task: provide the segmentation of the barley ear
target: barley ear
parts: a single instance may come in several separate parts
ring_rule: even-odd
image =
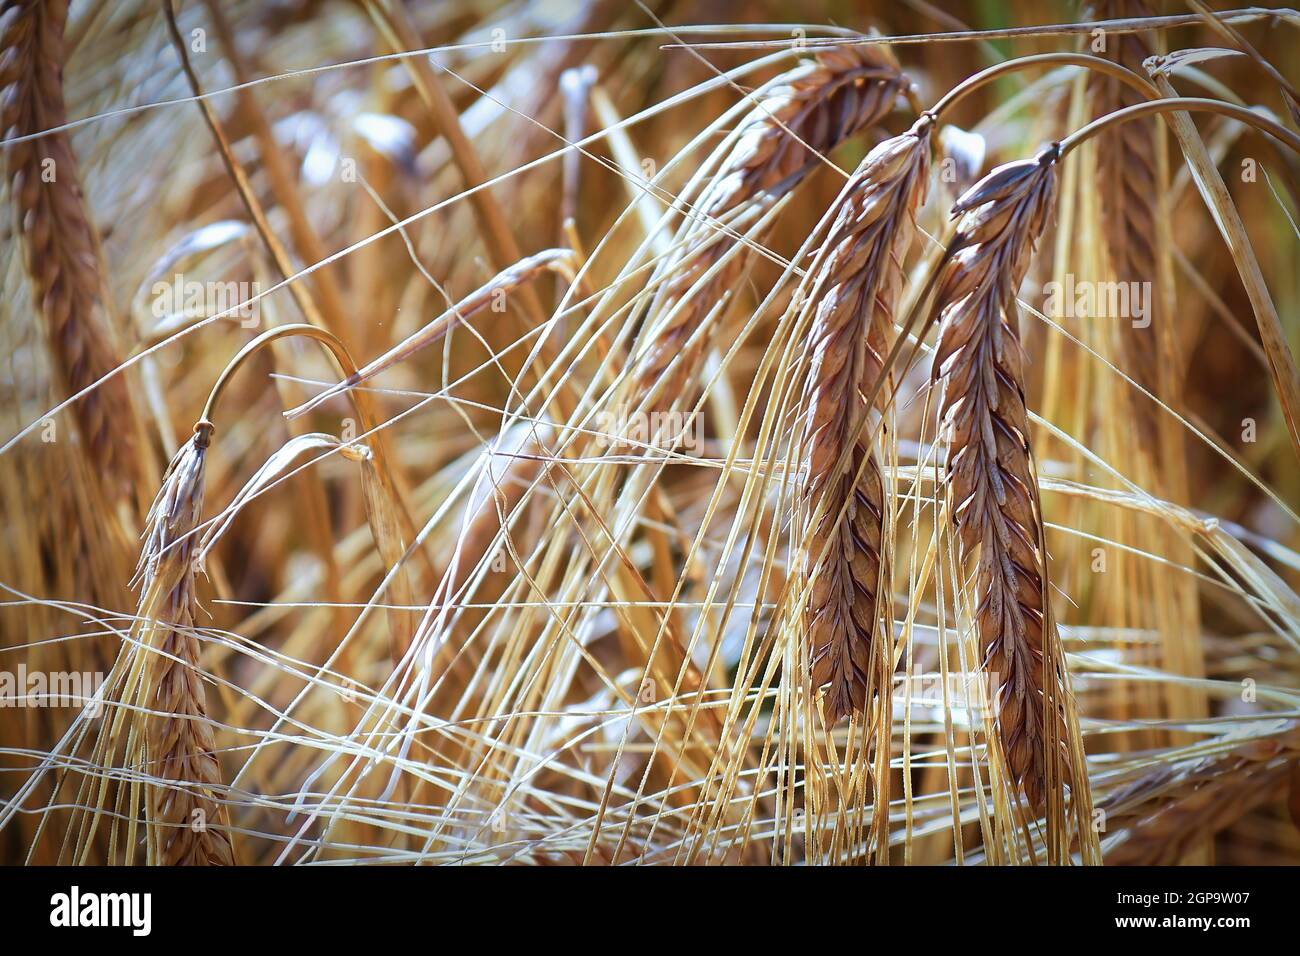
[[[1299,751],[1294,733],[1289,737],[1252,741],[1224,753],[1153,770],[1115,791],[1097,805],[1104,813],[1108,843],[1103,856],[1107,865],[1176,865],[1198,842],[1233,825],[1253,810],[1284,795]]]
[[[814,687],[826,686],[825,711],[829,722],[867,709],[874,641],[881,628],[880,592],[889,586],[882,562],[885,509],[883,483],[870,422],[869,396],[877,395],[881,405],[887,396],[881,382],[884,360],[892,345],[896,299],[902,283],[902,264],[915,230],[915,215],[925,196],[929,160],[931,123],[924,121],[913,130],[881,143],[868,155],[836,201],[839,206],[806,309],[813,310],[810,333],[811,365],[805,396],[803,509],[806,513],[804,561],[811,588],[805,612]]]
[[[1155,119],[1130,122],[1105,131],[1097,138],[1095,172],[1106,251],[1115,280],[1125,283],[1148,283],[1154,288],[1157,277],[1157,204],[1159,195],[1156,156]],[[1160,316],[1155,315],[1149,328],[1134,328],[1121,324],[1115,331],[1120,360],[1127,375],[1152,394],[1168,400],[1159,383],[1160,364],[1158,342]],[[1112,77],[1094,73],[1087,86],[1092,116],[1100,116],[1141,101],[1142,95]],[[1114,37],[1110,58],[1141,75],[1143,61],[1153,53],[1140,34],[1122,34]],[[1137,398],[1131,403],[1145,448],[1159,448],[1157,411],[1147,399]],[[1093,11],[1098,19],[1150,16],[1141,0],[1101,0]],[[1147,307],[1154,310],[1158,303],[1150,296]]]
[[[940,313],[940,332],[934,366],[944,388],[940,409],[947,437],[946,484],[963,560],[973,566],[975,616],[984,672],[994,684],[993,702],[1002,748],[1011,776],[1034,808],[1042,807],[1045,798],[1047,741],[1063,737],[1045,727],[1044,683],[1045,569],[1023,381],[1024,356],[1019,338],[1015,299],[1036,243],[1053,209],[1056,151],[1053,146],[1031,160],[1010,163],[996,169],[964,194],[952,208],[960,216],[955,252],[941,275],[935,307]]]
[[[222,787],[212,726],[209,721],[200,665],[201,645],[195,634],[195,560],[204,489],[206,456],[212,433],[212,424],[202,420],[173,459],[149,515],[137,576],[142,585],[141,616],[152,618],[142,641],[155,655],[146,696],[149,714],[144,747],[151,776],[148,815],[157,861],[164,865],[228,865],[234,862],[232,842],[220,825],[226,815],[216,796]]]
[[[702,286],[699,281],[735,246],[737,222],[726,228],[719,223],[742,211],[755,218],[803,180],[829,152],[862,130],[878,124],[889,114],[908,81],[886,49],[878,46],[828,47],[777,79],[741,122],[740,131],[676,237],[682,251],[655,270],[659,283],[646,321],[658,322],[645,349],[635,359],[632,390],[634,403],[658,388],[658,405],[671,404],[693,380],[704,357],[704,342],[694,334],[744,269],[744,255],[736,256]]]
[[[20,235],[35,308],[43,320],[48,351],[60,387],[69,396],[80,393],[113,372],[123,360],[108,310],[98,235],[89,213],[68,133],[55,132],[5,146],[16,232]],[[0,6],[0,123],[8,140],[63,126],[67,121],[63,92],[64,31],[68,9],[68,0],[5,0]],[[72,406],[76,427],[109,502],[130,501],[141,477],[137,456],[142,433],[125,379],[118,375],[103,382]]]

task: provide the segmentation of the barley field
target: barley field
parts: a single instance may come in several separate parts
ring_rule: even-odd
[[[0,111],[4,126],[0,380],[0,861],[6,864],[1019,865],[1300,864],[1300,92],[1300,14],[1291,9],[1211,7],[1201,0],[1071,2],[699,0],[0,0]]]

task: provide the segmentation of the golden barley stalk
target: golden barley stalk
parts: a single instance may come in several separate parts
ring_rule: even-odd
[[[439,316],[375,359],[318,395],[287,413],[287,417],[296,418],[317,407],[329,399],[361,384],[441,339],[471,317],[490,307],[495,311],[502,311],[508,296],[546,271],[552,272],[572,282],[576,273],[576,254],[571,250],[553,247],[523,258],[500,272],[487,282],[454,304]]]

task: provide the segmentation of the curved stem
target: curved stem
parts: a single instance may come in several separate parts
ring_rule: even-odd
[[[1272,136],[1300,154],[1300,136],[1288,129],[1248,108],[1220,100],[1192,97],[1167,97],[1136,104],[1114,111],[1096,119],[1072,133],[1061,141],[1059,153],[1062,157],[1086,140],[1112,126],[1147,115],[1169,112],[1213,112],[1238,120]]]
[[[288,336],[300,336],[311,338],[324,344],[333,356],[346,376],[356,375],[357,368],[343,343],[331,333],[317,326],[308,324],[289,324],[276,327],[260,334],[245,345],[227,364],[211,390],[200,420],[211,422],[213,410],[222,392],[231,378],[248,359],[271,341]],[[364,429],[368,431],[372,424],[353,396],[353,404]]]
[[[328,330],[311,324],[298,323],[279,326],[262,333],[247,343],[227,364],[211,389],[195,431],[205,448],[215,427],[212,421],[213,412],[222,392],[232,377],[250,357],[272,341],[285,337],[300,336],[319,341],[331,353],[347,381],[357,376],[357,367],[349,352],[340,339]],[[368,443],[375,456],[375,468],[385,496],[394,503],[403,540],[402,545],[417,538],[415,527],[405,503],[396,487],[379,443],[373,440]],[[369,406],[361,400],[361,393],[348,389],[348,396],[364,434],[378,436],[378,423],[368,410]],[[429,573],[433,568],[431,560],[423,548],[415,548]],[[325,559],[328,565],[333,561],[332,552]]]
[[[1023,68],[1052,64],[1070,65],[1088,68],[1108,75],[1125,83],[1148,98],[1157,98],[1161,95],[1152,83],[1131,70],[1107,59],[1087,54],[1070,52],[1056,52],[1020,57],[994,65],[969,77],[947,92],[935,105],[925,112],[937,123],[945,113],[964,97],[1003,75]]]
[[[1147,97],[1148,101],[1117,110],[1091,122],[1062,140],[1060,155],[1064,155],[1091,136],[1112,125],[1145,115],[1174,111],[1201,111],[1214,112],[1236,119],[1271,135],[1300,154],[1300,137],[1285,127],[1245,107],[1219,100],[1189,97],[1164,98],[1156,86],[1133,71],[1106,59],[1082,53],[1057,52],[1022,57],[999,63],[971,76],[950,90],[932,107],[923,113],[935,122],[967,95],[1007,73],[1027,67],[1048,64],[1074,65],[1092,69],[1120,80]]]

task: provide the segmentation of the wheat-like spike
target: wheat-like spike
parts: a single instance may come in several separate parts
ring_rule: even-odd
[[[1273,739],[1250,742],[1225,754],[1152,771],[1100,802],[1108,835],[1123,831],[1123,839],[1106,847],[1104,858],[1107,865],[1176,865],[1195,843],[1234,824],[1250,811],[1284,794],[1298,750],[1294,741]]]
[[[224,815],[214,795],[221,784],[212,726],[208,723],[205,695],[200,677],[199,642],[193,635],[195,601],[192,586],[174,591],[170,597],[172,625],[164,634],[159,647],[160,654],[153,677],[153,708],[169,716],[153,721],[150,738],[151,770],[156,776],[175,785],[155,787],[152,802],[152,822],[159,827],[160,862],[166,865],[231,865],[234,861],[230,838],[216,826]]]
[[[1040,528],[1036,506],[1015,296],[1029,266],[1035,244],[1051,213],[1055,191],[1055,146],[1033,159],[1002,165],[965,193],[953,207],[953,215],[963,215],[955,241],[958,249],[943,270],[935,307],[940,310],[941,330],[933,368],[945,381],[941,409],[948,445],[946,471],[951,514],[956,523],[963,560],[975,559],[976,617],[985,674],[997,684],[994,708],[1009,769],[1033,806],[1040,806],[1044,795],[1046,738],[1043,717],[1044,562],[1039,548]]]
[[[814,687],[826,686],[826,718],[831,722],[866,708],[872,645],[877,631],[884,507],[882,477],[866,417],[871,394],[886,398],[883,387],[876,391],[893,336],[895,302],[903,279],[902,264],[915,232],[915,215],[926,193],[931,125],[927,118],[906,133],[879,144],[864,160],[836,201],[839,206],[807,309],[815,309],[810,332],[812,356],[806,396],[803,503],[809,523],[804,544],[811,589],[805,612]]]
[[[233,851],[229,836],[216,825],[225,816],[215,796],[221,785],[212,727],[208,721],[205,694],[200,675],[200,643],[194,634],[196,533],[203,501],[205,459],[213,427],[204,421],[172,460],[148,517],[145,540],[137,573],[142,582],[142,615],[152,594],[162,601],[155,614],[156,658],[151,674],[146,752],[151,774],[165,783],[152,785],[148,820],[157,829],[158,861],[165,865],[232,865]]]
[[[879,123],[893,108],[896,98],[909,82],[886,49],[877,45],[848,47],[819,49],[814,57],[783,75],[743,119],[738,139],[697,203],[679,238],[683,250],[657,273],[665,279],[656,291],[649,317],[668,316],[645,352],[639,357],[634,372],[634,395],[639,399],[655,389],[675,359],[680,359],[660,392],[662,402],[669,402],[694,375],[704,351],[702,343],[686,345],[723,290],[730,288],[744,264],[738,255],[686,304],[681,302],[700,279],[738,241],[731,234],[715,238],[716,222],[751,201],[765,209],[795,186],[819,163],[819,158],[861,130]]]
[[[1107,254],[1116,282],[1156,282],[1157,262],[1156,206],[1158,198],[1154,120],[1140,120],[1115,126],[1098,136],[1094,152],[1097,187]],[[1152,325],[1142,329],[1120,325],[1116,333],[1124,371],[1146,390],[1158,395],[1157,315],[1152,317]],[[1140,94],[1117,79],[1094,72],[1090,77],[1088,91],[1091,112],[1097,117],[1143,100]],[[1153,53],[1140,34],[1130,33],[1109,37],[1105,56],[1143,76],[1143,61]],[[1096,19],[1151,16],[1142,0],[1099,0],[1093,12]],[[1148,448],[1156,448],[1156,419],[1150,403],[1142,399],[1133,403]],[[1154,309],[1157,303],[1149,297],[1149,308]]]
[[[47,344],[59,383],[68,395],[76,394],[114,370],[122,361],[106,306],[97,232],[90,218],[68,134],[60,132],[6,146],[6,158],[17,231],[21,235],[36,308],[44,319]],[[0,5],[0,120],[6,140],[36,133],[65,124],[62,69],[68,0],[1,0]],[[75,423],[104,486],[114,497],[128,498],[139,476],[135,449],[138,431],[133,404],[124,378],[112,377],[74,405]]]

